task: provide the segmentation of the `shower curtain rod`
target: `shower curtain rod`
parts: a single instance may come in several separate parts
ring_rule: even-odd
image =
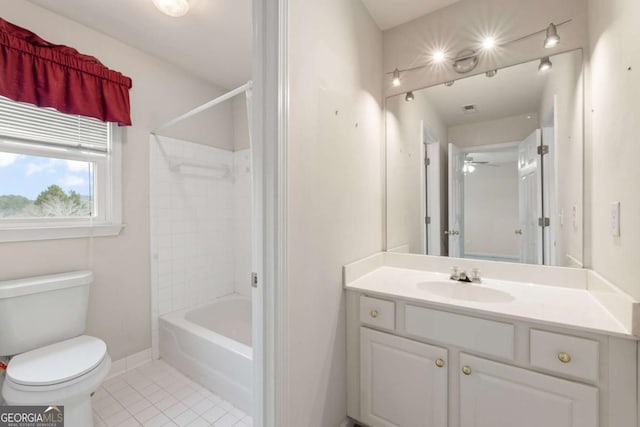
[[[239,94],[247,91],[252,88],[252,81],[248,81],[247,83],[235,89],[212,100],[200,106],[195,108],[188,112],[160,126],[150,133],[155,135],[158,131],[174,125],[184,120],[234,97]]]

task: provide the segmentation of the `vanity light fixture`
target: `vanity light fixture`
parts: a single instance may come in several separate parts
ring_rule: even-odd
[[[560,38],[558,34],[556,25],[552,23],[550,23],[546,31],[546,37],[544,43],[544,47],[547,48],[552,48],[558,45],[560,41]]]
[[[469,49],[459,52],[456,58],[453,63],[453,68],[457,73],[461,74],[465,74],[470,72],[475,69],[479,62],[479,59],[476,51]]]
[[[400,73],[399,69],[396,68],[393,73],[392,85],[395,87],[397,87],[401,85]]]
[[[500,42],[494,37],[488,36],[478,41],[477,45],[483,48],[465,49],[458,53],[455,58],[451,59],[444,50],[440,49],[434,51],[430,54],[428,63],[404,69],[395,68],[392,72],[386,72],[385,74],[392,75],[392,82],[394,87],[400,86],[400,73],[405,72],[416,71],[431,67],[435,64],[439,64],[448,63],[458,74],[465,74],[474,70],[480,62],[480,56],[483,51],[488,51],[499,47],[503,47],[517,42],[544,34],[545,35],[544,48],[551,48],[557,46],[560,42],[560,38],[558,34],[558,28],[563,25],[570,23],[573,19],[568,19],[558,23],[551,23],[545,28],[518,38]],[[548,57],[542,59],[540,66],[540,71],[547,71],[551,69],[552,65]],[[497,70],[491,70],[486,73],[487,77],[492,77],[497,74]],[[188,0],[152,0],[155,2],[183,1],[186,2]],[[448,81],[445,85],[450,86],[452,85]]]
[[[406,93],[405,97],[405,101],[408,102],[413,101],[415,98],[414,93],[411,91],[410,91]]]
[[[446,87],[450,87],[454,85],[455,81],[453,80],[449,81],[448,81],[444,83]]]
[[[188,0],[152,0],[153,4],[163,13],[169,16],[174,17],[180,17],[185,15],[189,10],[189,5]]]
[[[541,72],[547,72],[551,70],[553,65],[548,56],[541,59],[540,62],[538,69]]]

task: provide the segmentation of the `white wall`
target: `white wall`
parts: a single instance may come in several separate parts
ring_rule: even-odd
[[[534,112],[530,114],[520,115],[485,121],[454,126],[448,128],[449,142],[454,144],[461,148],[506,143],[525,140],[539,125],[538,114]]]
[[[574,20],[558,29],[563,40],[555,52],[586,46],[587,40],[587,15],[585,0],[462,0],[450,6],[384,32],[384,72],[391,72],[396,68],[405,69],[426,64],[429,60],[429,54],[436,49],[444,49],[451,58],[464,48],[478,48],[484,35],[493,35],[499,43],[515,39],[546,28],[550,22],[558,23],[568,19]],[[514,43],[488,55],[482,55],[480,64],[471,74],[480,73],[549,55],[550,51],[543,48],[543,34]],[[392,87],[390,74],[385,76],[385,87],[386,95],[396,94],[460,78],[450,67],[434,66],[403,73],[401,87]]]
[[[382,99],[382,35],[359,0],[327,0],[323,1],[293,0],[290,4],[290,121],[288,148],[288,306],[289,332],[288,370],[286,377],[289,398],[287,404],[288,425],[311,427],[339,426],[346,417],[346,349],[344,292],[341,285],[341,266],[382,249],[384,169]]]
[[[250,147],[250,139],[248,118],[247,111],[247,100],[245,94],[242,94],[235,97],[230,101],[233,115],[233,123],[234,143],[233,150],[242,150]]]
[[[440,207],[441,227],[436,231],[442,237],[447,223],[447,194],[446,189],[447,175],[446,158],[448,134],[446,125],[442,120],[428,96],[428,91],[416,91],[414,101],[406,102],[403,95],[388,98],[386,102],[387,184],[387,249],[408,245],[410,253],[423,253],[422,240],[422,226],[425,220],[421,216],[421,190],[424,186],[421,177],[421,172],[424,168],[424,162],[421,156],[421,120],[440,141],[441,176],[440,177],[441,194]]]
[[[133,126],[126,128],[123,155],[123,197],[125,230],[118,237],[0,244],[0,257],[2,264],[0,279],[6,279],[89,268],[94,271],[95,279],[91,292],[87,332],[104,339],[114,360],[151,347],[150,307],[149,184],[149,132],[160,124],[209,100],[223,92],[177,67],[121,43],[102,34],[45,10],[25,1],[0,0],[0,8],[4,19],[33,31],[51,42],[73,46],[82,52],[97,57],[106,65],[133,78],[131,101]],[[208,142],[212,132],[232,133],[230,107],[222,107],[175,128],[171,134],[193,141]],[[224,136],[225,141],[233,140]]]
[[[481,255],[488,255],[502,258],[519,259],[519,238],[514,231],[519,228],[518,168],[516,162],[488,165],[477,165],[474,172],[464,176],[464,248],[465,254]]]
[[[624,289],[636,298],[640,298],[640,282],[638,278],[638,263],[640,256],[640,190],[638,192],[640,148],[638,141],[640,133],[640,78],[640,49],[638,49],[640,4],[637,0],[589,0],[590,50],[590,102],[586,110],[588,122],[587,187],[588,201],[587,208],[592,214],[587,226],[590,235],[591,263],[593,268],[605,277]],[[609,223],[610,203],[621,202],[621,237],[613,237],[610,232]]]

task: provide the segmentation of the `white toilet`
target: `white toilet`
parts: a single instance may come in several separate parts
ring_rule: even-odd
[[[89,270],[0,282],[0,355],[11,356],[2,388],[2,396],[8,405],[64,405],[65,427],[93,427],[91,404],[91,394],[96,391],[110,370],[111,361],[105,343],[98,338],[82,335],[86,326],[89,290],[93,276]]]

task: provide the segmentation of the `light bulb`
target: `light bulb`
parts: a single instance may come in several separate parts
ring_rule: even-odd
[[[411,90],[410,92],[407,92],[405,97],[405,101],[409,102],[414,100],[415,99],[414,94]]]
[[[440,50],[437,50],[433,55],[433,60],[435,63],[439,63],[443,62],[445,58],[445,54],[444,51]]]
[[[540,72],[547,72],[551,70],[553,65],[552,64],[549,57],[545,57],[541,59],[541,60],[538,68]]]
[[[544,43],[544,47],[547,48],[552,48],[558,45],[560,41],[560,38],[557,32],[557,28],[555,24],[551,23],[548,27],[546,31],[546,37]]]
[[[491,50],[492,49],[496,46],[496,42],[494,38],[492,37],[487,37],[483,40],[482,45],[483,49],[487,50]]]
[[[153,4],[163,13],[169,16],[174,17],[180,17],[186,14],[189,10],[189,4],[187,0],[152,0]]]
[[[396,87],[400,86],[401,82],[400,77],[400,71],[396,68],[393,73],[393,77],[392,84],[395,88]]]

